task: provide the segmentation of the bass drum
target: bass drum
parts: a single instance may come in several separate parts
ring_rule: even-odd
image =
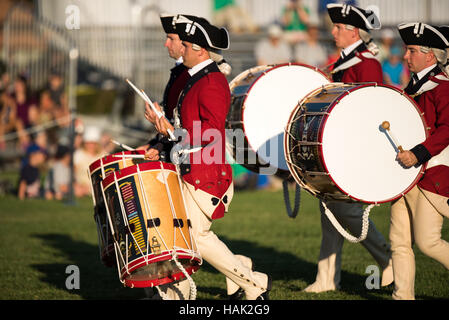
[[[233,79],[230,84],[231,96],[231,105],[227,120],[227,151],[232,157],[235,162],[256,173],[269,175],[275,174],[283,178],[291,176],[284,157],[283,138],[286,124],[293,109],[307,94],[320,87],[331,82],[326,75],[318,69],[307,65],[295,63],[259,66],[246,70]]]
[[[406,151],[424,141],[428,135],[425,121],[415,102],[402,91],[390,86],[372,83],[362,84],[349,84],[335,83],[316,90],[301,101],[292,113],[286,128],[285,141],[285,156],[290,170],[296,182],[306,190],[319,198],[346,202],[381,203],[393,201],[409,191],[420,180],[426,166],[404,168],[396,160],[397,150],[396,140]],[[390,126],[388,132],[382,124],[388,122]]]

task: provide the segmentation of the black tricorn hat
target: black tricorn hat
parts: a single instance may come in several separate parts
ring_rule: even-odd
[[[228,31],[224,28],[219,28],[209,23],[209,21],[203,18],[187,15],[178,15],[176,18],[176,32],[182,41],[190,42],[198,45],[206,49],[225,50],[229,49],[229,36]]]
[[[160,18],[162,26],[166,34],[167,33],[176,33],[176,22],[178,17],[182,16],[187,18],[190,19],[196,18],[195,16],[182,14],[182,15],[177,14],[177,15],[170,14],[166,14],[162,13],[164,14],[160,14]]]
[[[165,14],[161,14],[160,17],[161,23],[164,30],[166,34],[172,33],[176,33],[175,29],[175,25],[173,22],[173,17],[176,15]]]
[[[443,33],[448,31],[443,31],[442,27],[433,26],[428,24],[417,22],[413,23],[403,23],[398,25],[399,34],[406,45],[417,45],[424,46],[432,48],[443,49],[449,47],[449,41]]]
[[[449,25],[443,25],[445,26],[440,26],[439,28],[441,32],[448,42],[449,42]],[[449,46],[447,47],[448,49],[449,47]]]
[[[351,5],[343,4],[332,3],[327,5],[328,12],[331,19],[333,23],[340,23],[350,25],[362,29],[366,31],[373,30],[377,30],[381,28],[381,24],[379,18],[375,12],[370,10],[365,10]]]

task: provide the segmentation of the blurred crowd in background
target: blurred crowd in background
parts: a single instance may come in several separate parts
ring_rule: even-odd
[[[73,143],[74,148],[73,159],[74,169],[72,177],[71,164],[71,147],[70,132],[71,116],[63,77],[56,71],[50,73],[47,86],[36,92],[29,90],[27,69],[13,79],[7,74],[6,60],[1,67],[0,90],[0,154],[14,147],[21,156],[18,182],[14,186],[0,187],[15,194],[21,199],[32,198],[65,199],[70,195],[82,197],[91,195],[89,176],[87,172],[88,165],[102,156],[114,152],[116,146],[111,143],[111,137],[97,127],[87,126],[78,118],[74,120],[75,137]],[[257,25],[251,20],[251,15],[240,8],[234,0],[213,0],[214,24],[227,27],[231,34],[245,33],[258,34],[260,39],[253,48],[254,59],[258,65],[266,65],[293,62],[302,63],[317,67],[326,72],[339,56],[339,50],[334,47],[325,46],[322,40],[323,36],[329,37],[332,26],[327,14],[326,5],[332,1],[319,0],[318,19],[310,14],[309,8],[300,0],[289,0],[279,13],[279,19],[272,24],[264,26]],[[384,70],[384,83],[403,88],[408,83],[409,73],[403,62],[403,47],[396,44],[395,30],[382,28],[379,44],[380,52],[377,56]],[[258,175],[247,170],[239,164],[233,164],[235,185],[237,190],[261,188],[279,189],[281,184],[275,178]],[[355,0],[350,0],[345,3],[357,5]]]
[[[94,126],[85,126],[79,118],[74,120],[73,162],[74,168],[73,185],[71,173],[71,147],[70,132],[71,116],[68,105],[66,91],[61,75],[55,71],[51,73],[48,80],[48,85],[37,92],[32,92],[27,84],[27,74],[21,74],[11,80],[5,71],[1,76],[0,89],[0,152],[13,151],[20,155],[19,176],[17,185],[2,187],[9,189],[2,191],[15,193],[20,199],[33,198],[60,199],[66,199],[72,191],[75,197],[91,196],[90,185],[87,173],[88,165],[102,156],[112,152],[116,146],[112,144],[110,136],[99,128]]]

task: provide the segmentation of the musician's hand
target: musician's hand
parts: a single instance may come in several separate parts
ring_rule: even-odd
[[[170,129],[173,133],[174,129],[174,128],[170,123],[165,117],[158,118],[156,114],[152,109],[149,104],[145,103],[145,118],[149,121],[154,124],[158,132],[162,133],[163,135],[167,136],[169,135],[167,129]],[[161,108],[157,102],[153,102],[154,106],[159,112],[163,112]]]
[[[174,132],[174,128],[170,123],[165,117],[161,117],[161,118],[156,120],[155,126],[158,132],[159,132],[166,136],[169,136],[168,131],[169,128],[172,132]]]
[[[159,152],[157,149],[151,148],[145,152],[145,158],[143,159],[153,161],[158,161],[160,159]]]
[[[396,159],[403,165],[408,168],[409,167],[411,167],[418,163],[418,161],[416,157],[412,151],[406,150],[407,151],[400,152],[397,154],[397,158]]]
[[[146,119],[150,122],[155,125],[157,118],[158,118],[156,114],[148,103],[145,103],[145,112],[144,114]],[[158,111],[161,111],[161,109],[157,102],[154,102],[153,104]]]

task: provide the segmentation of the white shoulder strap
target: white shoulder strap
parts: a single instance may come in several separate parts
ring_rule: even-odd
[[[361,62],[362,61],[361,59],[357,57],[354,57],[340,65],[331,72],[332,74],[338,72],[342,70],[345,70]]]

